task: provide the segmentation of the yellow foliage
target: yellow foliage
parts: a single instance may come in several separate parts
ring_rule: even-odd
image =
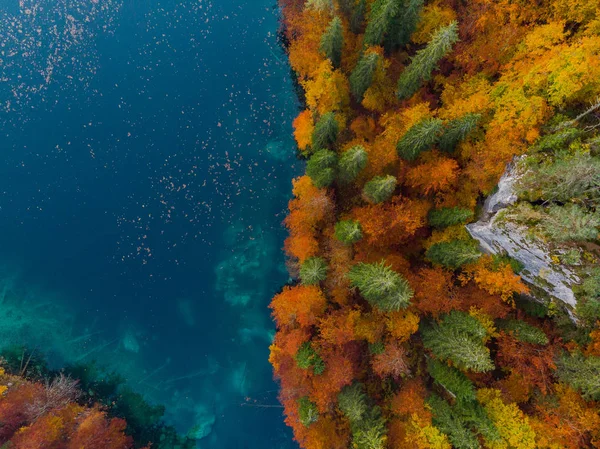
[[[391,335],[400,342],[403,342],[408,340],[412,334],[416,333],[418,330],[420,320],[419,316],[409,311],[403,310],[389,313],[386,319],[386,326]]]
[[[334,70],[330,61],[327,59],[321,63],[313,79],[302,82],[305,91],[307,104],[311,111],[315,111],[322,115],[328,112],[338,112],[348,107],[350,99],[349,94],[349,84],[345,76],[338,70]]]
[[[416,30],[411,39],[414,43],[421,44],[429,42],[433,33],[440,28],[446,26],[456,19],[456,15],[455,11],[448,7],[440,6],[434,3],[426,6],[421,13],[421,17]]]

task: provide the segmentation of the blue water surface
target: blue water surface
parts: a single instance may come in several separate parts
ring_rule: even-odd
[[[282,226],[292,178],[300,172],[291,135],[291,122],[298,108],[285,57],[277,42],[278,11],[273,0],[0,0],[0,309],[0,342],[23,344],[42,352],[55,364],[96,361],[125,376],[129,385],[152,401],[167,406],[167,419],[185,433],[192,428],[202,448],[237,448],[294,447],[283,419],[268,360],[268,347],[274,331],[267,307],[271,295],[288,279],[281,249],[285,233]]]

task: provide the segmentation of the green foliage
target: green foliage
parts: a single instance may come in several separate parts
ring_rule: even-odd
[[[529,324],[521,320],[513,319],[502,322],[502,327],[520,341],[533,344],[544,345],[548,344],[549,340],[545,333],[540,329]]]
[[[422,152],[430,149],[438,142],[440,134],[443,129],[443,124],[442,120],[435,118],[429,118],[421,121],[411,127],[401,139],[397,142],[397,151],[399,156],[404,159],[410,161],[414,161]]]
[[[350,220],[343,220],[336,223],[335,228],[335,237],[343,243],[349,245],[350,245],[362,239],[362,231],[360,223],[358,221]]]
[[[371,7],[371,11],[364,37],[364,42],[366,46],[374,46],[382,44],[386,33],[391,27],[396,18],[399,16],[402,9],[402,0],[375,0]]]
[[[600,318],[600,267],[595,267],[584,272],[584,280],[577,290],[578,301],[576,307],[576,313],[584,322],[591,326],[595,324]]]
[[[494,254],[492,257],[492,267],[491,265],[492,270],[497,271],[503,267],[507,264],[511,265],[511,268],[515,274],[519,274],[525,267],[523,263],[513,258],[506,255],[498,254]]]
[[[412,59],[410,64],[399,77],[398,84],[397,95],[399,99],[406,99],[411,97],[420,87],[422,82],[430,80],[432,72],[436,68],[439,61],[451,51],[453,45],[459,40],[458,35],[458,23],[455,21],[447,26],[439,29],[425,48],[417,52]]]
[[[489,442],[502,440],[497,428],[488,415],[486,411],[480,403],[476,400],[468,401],[464,401],[458,401],[453,408],[453,411],[459,415],[461,420],[483,437],[485,441]]]
[[[350,30],[355,34],[360,34],[362,30],[364,24],[367,7],[367,3],[366,0],[358,0],[353,10],[350,20]]]
[[[342,22],[339,17],[335,17],[330,23],[320,42],[320,50],[331,62],[334,68],[339,68],[341,63],[342,51],[344,43]]]
[[[336,176],[337,156],[333,151],[327,150],[321,150],[316,152],[311,156],[306,165],[306,173],[311,179],[314,185],[319,188],[329,187],[334,181]]]
[[[570,203],[563,206],[553,205],[547,208],[547,215],[546,219],[541,221],[539,225],[543,233],[551,240],[557,242],[580,242],[596,240],[598,239],[600,223],[600,213],[591,211],[584,207],[577,204]]]
[[[373,306],[383,311],[396,311],[407,307],[414,293],[405,279],[389,267],[383,262],[373,264],[359,263],[353,266],[348,274],[350,280],[353,287],[357,287],[364,298]]]
[[[494,369],[488,348],[484,344],[480,335],[485,334],[485,329],[477,320],[462,312],[454,311],[439,322],[428,325],[423,325],[422,332],[423,344],[438,358],[444,360],[451,360],[455,366],[461,369],[468,369],[478,372],[485,372]]]
[[[307,0],[306,3],[305,7],[308,8],[317,10],[322,11],[333,11],[334,7],[333,0]]]
[[[596,400],[600,400],[600,357],[593,356],[585,357],[580,353],[570,354],[565,353],[559,359],[557,365],[558,367],[557,374],[560,380],[578,391],[587,399]]]
[[[338,177],[339,181],[345,184],[350,183],[355,180],[358,175],[365,167],[367,163],[368,157],[366,150],[360,145],[356,145],[346,151],[340,156],[338,166]]]
[[[436,383],[440,385],[446,389],[460,401],[469,400],[475,400],[476,396],[474,385],[462,372],[453,367],[434,359],[429,359],[427,366],[429,373]]]
[[[530,159],[532,163],[528,165],[526,175],[520,177],[514,187],[519,197],[532,202],[541,200],[551,202],[567,203],[573,200],[593,206],[600,204],[600,158],[592,157],[589,152],[581,151],[573,152],[562,152],[554,158],[539,160],[535,157],[527,158],[526,162]]]
[[[436,395],[431,395],[427,401],[432,410],[434,416],[433,421],[434,425],[440,429],[443,433],[447,434],[453,447],[457,449],[477,449],[481,447],[477,438],[467,427],[465,422],[455,413],[447,402]]]
[[[375,355],[379,355],[384,353],[385,351],[385,344],[381,341],[377,341],[377,342],[370,344],[369,345],[369,350],[370,354]]]
[[[310,257],[303,262],[300,268],[300,277],[303,284],[308,285],[313,285],[325,280],[326,279],[328,267],[326,262],[323,258],[319,257]]]
[[[302,369],[308,369],[312,368],[314,373],[318,375],[322,374],[325,369],[325,364],[323,360],[317,352],[313,349],[311,342],[306,342],[301,345],[296,354],[295,358],[297,365]]]
[[[335,118],[335,115],[332,111],[321,116],[315,125],[312,137],[312,148],[316,151],[327,148],[331,148],[337,141],[339,130],[339,125]]]
[[[464,223],[472,218],[474,214],[471,210],[454,207],[452,208],[444,207],[439,209],[432,209],[428,215],[428,221],[431,226],[439,229],[455,225]]]
[[[473,129],[475,129],[481,117],[481,114],[468,114],[458,119],[452,120],[446,125],[444,131],[439,140],[439,146],[442,151],[453,152],[456,146],[460,141],[464,140]]]
[[[455,240],[447,242],[440,242],[433,245],[426,251],[426,258],[434,264],[443,266],[452,269],[457,269],[463,265],[477,260],[481,255],[476,241],[472,240]]]
[[[369,203],[376,204],[386,201],[392,196],[397,184],[397,179],[391,175],[386,175],[384,176],[377,176],[365,184],[363,191],[363,196]]]
[[[367,413],[369,408],[368,399],[365,393],[364,385],[360,383],[352,383],[354,384],[344,387],[338,395],[338,405],[343,414],[348,418],[351,424],[359,424],[363,418]]]
[[[298,400],[299,412],[299,420],[305,427],[309,427],[313,423],[317,422],[319,415],[318,409],[316,404],[311,401],[308,396],[304,396]]]
[[[583,133],[580,129],[572,127],[568,127],[556,132],[542,136],[535,144],[534,149],[541,152],[557,152],[569,146],[574,141],[583,135]]]
[[[356,66],[349,77],[350,86],[350,90],[355,99],[359,102],[363,101],[364,94],[371,85],[373,81],[375,71],[380,61],[381,56],[374,52],[365,52],[359,60]]]
[[[353,439],[352,444],[355,449],[385,449],[386,445],[386,437],[387,429],[382,418],[377,419],[372,419],[367,421],[354,432],[353,433]]]

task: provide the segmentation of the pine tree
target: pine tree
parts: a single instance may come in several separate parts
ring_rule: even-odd
[[[438,358],[442,360],[451,360],[457,368],[479,372],[484,372],[495,369],[490,357],[489,349],[484,344],[480,336],[481,330],[477,330],[478,325],[485,331],[481,324],[477,325],[473,323],[474,318],[461,312],[455,312],[447,322],[445,318],[440,322],[422,326],[422,332],[423,344]]]
[[[481,117],[481,114],[468,114],[458,119],[452,120],[444,127],[444,131],[439,141],[439,146],[441,150],[448,152],[453,152],[457,144],[466,138],[471,131],[475,129]]]
[[[336,223],[335,228],[335,237],[343,243],[347,245],[350,245],[359,241],[362,237],[362,231],[361,227],[360,222],[352,220],[343,220]]]
[[[558,366],[557,374],[560,380],[578,391],[587,399],[596,400],[600,400],[600,357],[594,356],[584,357],[580,352],[572,354],[563,354],[559,359],[557,364]]]
[[[380,55],[372,51],[364,53],[351,74],[349,79],[350,85],[350,90],[352,94],[358,102],[362,102],[365,93],[371,85],[373,81],[374,75],[381,58]]]
[[[366,0],[358,0],[355,6],[350,19],[350,30],[355,34],[360,34],[363,28],[367,8],[367,4]]]
[[[344,43],[342,22],[339,17],[335,17],[330,23],[326,31],[323,35],[320,44],[320,51],[325,54],[326,57],[329,58],[334,68],[339,68],[341,63],[342,51]]]
[[[353,383],[352,385],[344,387],[338,395],[338,405],[343,414],[347,417],[351,424],[355,424],[360,423],[364,416],[366,416],[369,407],[365,391],[364,385],[360,383]]]
[[[403,46],[409,43],[412,35],[415,31],[419,20],[424,1],[422,0],[404,0],[400,12],[391,22],[384,39],[384,45],[387,51],[391,51],[399,46]]]
[[[440,385],[452,394],[458,401],[473,400],[477,399],[474,385],[462,372],[453,367],[434,359],[430,359],[427,365],[428,371],[435,383]]]
[[[410,64],[401,75],[398,81],[398,86],[397,95],[399,99],[406,99],[411,97],[420,87],[422,82],[430,80],[432,72],[436,68],[439,61],[451,51],[453,45],[459,40],[458,35],[458,23],[455,21],[446,27],[440,28],[434,35],[431,40],[425,48],[417,52],[412,59]]]
[[[432,209],[428,215],[428,221],[431,226],[439,229],[455,225],[464,223],[473,217],[473,211],[466,209],[462,209],[457,207],[449,208],[446,207],[438,209]]]
[[[311,179],[314,185],[319,188],[329,187],[334,181],[336,177],[337,156],[334,152],[327,150],[321,150],[314,153],[307,162],[306,169],[306,173]]]
[[[481,256],[481,252],[479,251],[477,242],[472,240],[468,241],[464,240],[451,240],[453,241],[441,242],[432,245],[426,252],[426,258],[434,264],[443,266],[452,269],[457,269],[467,263],[474,262]]]
[[[397,181],[395,177],[391,175],[384,176],[377,176],[365,184],[363,191],[363,197],[369,202],[373,204],[377,204],[388,200],[392,195],[397,185]]]
[[[325,280],[327,275],[327,269],[328,269],[326,261],[320,257],[310,257],[304,261],[300,268],[300,277],[303,284],[308,285],[313,285]]]
[[[549,343],[549,340],[544,331],[521,320],[513,319],[502,322],[502,328],[514,336],[517,340],[527,343],[541,345],[545,345]]]
[[[296,362],[299,368],[307,370],[312,368],[313,372],[318,375],[322,374],[325,369],[325,363],[321,357],[314,349],[311,342],[306,342],[301,345],[296,354],[295,357]]]
[[[312,147],[313,151],[316,151],[332,147],[337,141],[339,130],[339,125],[332,111],[321,116],[315,125],[312,137]]]
[[[400,157],[406,160],[411,161],[415,160],[422,152],[431,149],[438,141],[443,128],[443,124],[441,120],[436,118],[429,118],[421,121],[411,127],[397,143],[397,151]]]
[[[302,424],[306,427],[308,427],[312,424],[318,421],[319,415],[318,409],[316,404],[311,401],[308,396],[304,396],[298,400],[298,407],[299,419]]]
[[[396,311],[407,307],[414,293],[405,279],[389,267],[383,262],[372,264],[360,263],[353,266],[348,274],[350,280],[353,287],[357,287],[364,298],[373,306],[383,311]]]
[[[347,184],[355,180],[358,175],[366,166],[368,157],[366,151],[362,145],[356,145],[346,151],[340,156],[338,166],[338,179],[343,183]]]
[[[393,23],[400,15],[403,5],[402,6],[403,0],[376,0],[372,5],[367,27],[364,36],[364,44],[367,46],[374,46],[381,45],[388,30],[392,27]]]
[[[433,420],[434,425],[440,429],[443,433],[447,434],[453,447],[457,449],[478,449],[481,447],[477,438],[467,427],[466,423],[459,417],[447,402],[436,395],[431,395],[427,401],[434,415]]]

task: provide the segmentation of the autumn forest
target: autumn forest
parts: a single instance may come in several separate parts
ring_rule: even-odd
[[[270,306],[278,331],[269,352],[287,422],[302,449],[467,448],[515,449],[600,447],[600,94],[600,6],[597,0],[280,0],[283,36],[304,106],[292,125],[301,158],[306,159],[306,174],[293,181],[293,194],[285,224],[290,234],[285,243],[289,272],[295,280],[274,297]],[[502,194],[501,179],[512,179],[510,201],[492,211],[490,200]],[[533,249],[549,265],[543,269],[533,263]],[[485,221],[488,241],[475,230]],[[560,271],[567,280],[552,284]]]

